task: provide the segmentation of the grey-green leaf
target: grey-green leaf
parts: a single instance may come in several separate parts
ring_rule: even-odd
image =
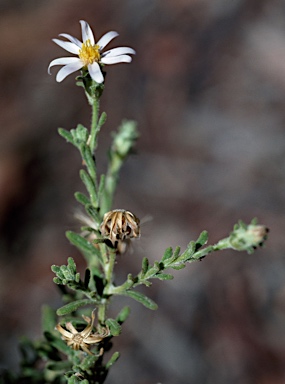
[[[196,251],[201,248],[201,247],[207,243],[208,239],[208,235],[207,231],[203,231],[199,236],[199,237],[196,242]]]
[[[85,253],[92,254],[96,254],[96,251],[93,245],[87,240],[80,235],[76,233],[71,231],[67,231],[66,234],[66,236],[70,242],[83,252]]]
[[[121,327],[119,323],[114,319],[108,318],[106,321],[106,323],[110,329],[111,335],[116,336],[118,336],[121,332]]]
[[[68,131],[62,128],[60,128],[59,127],[58,132],[60,135],[61,136],[65,139],[66,139],[66,141],[74,145],[75,147],[75,144],[72,134]]]
[[[125,322],[128,317],[130,313],[130,309],[129,306],[125,306],[119,313],[116,319],[119,324],[121,324]]]
[[[57,310],[56,312],[58,316],[62,316],[70,313],[75,311],[79,308],[86,305],[91,304],[94,302],[90,299],[80,299],[82,300],[77,300],[67,304]]]
[[[137,291],[129,290],[131,291],[126,291],[122,293],[122,294],[130,297],[139,302],[149,309],[154,310],[156,310],[158,307],[156,303],[151,299],[142,293]]]
[[[170,247],[166,249],[162,258],[162,261],[164,261],[170,258],[171,258],[171,257],[173,253],[172,247]]]
[[[106,366],[107,371],[109,369],[110,369],[111,366],[117,361],[120,356],[119,352],[115,352],[107,363]]]

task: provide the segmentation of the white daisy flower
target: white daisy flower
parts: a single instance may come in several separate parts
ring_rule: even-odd
[[[85,20],[80,20],[82,32],[82,42],[70,35],[65,33],[58,35],[65,38],[70,41],[65,41],[57,39],[52,39],[55,43],[67,51],[78,56],[79,57],[63,57],[52,60],[48,68],[48,72],[50,75],[50,67],[57,65],[64,65],[57,74],[56,81],[60,82],[72,73],[83,68],[88,69],[89,73],[93,80],[99,83],[103,83],[104,79],[103,75],[101,71],[101,66],[111,64],[115,64],[124,62],[128,63],[132,61],[132,57],[129,55],[137,53],[132,48],[126,47],[122,47],[114,48],[104,52],[101,51],[108,45],[111,40],[118,36],[118,32],[111,31],[102,36],[96,44],[92,30]]]

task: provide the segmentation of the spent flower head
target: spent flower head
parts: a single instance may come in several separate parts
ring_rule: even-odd
[[[95,317],[95,313],[93,309],[91,319],[87,316],[83,316],[84,319],[88,324],[84,330],[80,332],[77,331],[71,322],[67,322],[65,326],[66,326],[67,330],[65,329],[59,324],[56,325],[56,329],[61,333],[62,339],[66,341],[68,346],[75,350],[81,349],[88,354],[93,354],[89,349],[92,344],[97,344],[101,342],[105,338],[111,334],[108,327],[101,328],[100,332],[92,333]]]
[[[117,248],[120,253],[124,253],[126,244],[125,242],[132,238],[140,238],[140,220],[132,213],[128,211],[121,209],[117,209],[109,212],[105,213],[103,220],[101,224],[101,232],[102,236],[110,240],[114,247]]]
[[[68,41],[57,39],[52,39],[55,43],[67,51],[78,56],[79,57],[63,57],[52,60],[49,65],[48,72],[50,75],[50,68],[56,65],[64,65],[57,74],[56,79],[57,83],[63,80],[69,75],[83,68],[87,69],[92,79],[96,82],[100,84],[104,82],[104,77],[102,73],[101,68],[105,65],[121,63],[128,63],[132,61],[131,55],[136,53],[135,50],[129,47],[117,47],[103,52],[104,48],[108,45],[111,40],[118,36],[118,32],[112,31],[105,34],[96,42],[92,31],[88,23],[84,20],[80,20],[82,32],[82,42],[69,34],[63,33],[58,36],[65,37]]]

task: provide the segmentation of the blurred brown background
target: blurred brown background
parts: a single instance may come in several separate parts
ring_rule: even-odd
[[[80,268],[85,268],[80,256],[64,237],[65,230],[79,228],[73,214],[78,207],[73,197],[75,190],[83,190],[78,174],[80,159],[75,149],[58,137],[57,127],[74,128],[79,122],[89,125],[90,112],[81,89],[75,86],[73,74],[61,84],[55,82],[56,67],[51,77],[47,75],[47,66],[52,59],[67,55],[50,40],[64,31],[80,38],[79,18],[90,22],[97,38],[111,29],[121,34],[110,46],[131,46],[138,52],[132,64],[108,67],[106,85],[101,107],[109,116],[100,138],[99,165],[103,172],[106,164],[105,153],[110,143],[110,134],[125,117],[138,120],[141,135],[135,156],[131,157],[124,168],[114,208],[129,209],[142,219],[153,216],[142,228],[142,238],[134,243],[134,252],[123,256],[117,263],[117,281],[122,282],[128,272],[138,272],[143,255],[157,261],[168,246],[185,245],[206,228],[212,243],[227,235],[238,218],[247,221],[256,216],[270,228],[270,237],[265,248],[249,256],[245,253],[225,252],[213,255],[176,273],[174,281],[154,283],[152,288],[146,291],[160,306],[155,313],[125,298],[114,303],[114,312],[124,304],[131,304],[132,313],[115,345],[122,353],[107,382],[111,384],[175,384],[285,384],[285,245],[284,234],[285,216],[285,4],[283,0],[48,0],[0,0],[0,33],[1,39],[0,72],[1,81],[0,94],[0,224],[1,366],[16,368],[18,339],[23,333],[35,338],[40,337],[40,307],[45,302],[57,309],[61,304],[49,265],[65,263],[68,256],[73,256]]]

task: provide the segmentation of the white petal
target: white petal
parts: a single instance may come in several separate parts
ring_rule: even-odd
[[[106,57],[102,58],[101,61],[104,64],[114,64],[126,62],[124,63],[130,63],[132,61],[132,57],[131,57],[127,55],[120,55],[122,56]]]
[[[63,58],[58,58],[51,61],[48,68],[48,72],[50,75],[50,69],[52,66],[59,65],[65,65],[73,63],[80,62],[81,64],[81,60],[79,58],[73,57],[61,57]]]
[[[61,68],[57,74],[56,79],[57,82],[61,82],[63,80],[69,75],[74,72],[82,68],[83,67],[83,63],[79,60],[78,62],[69,64],[64,66],[65,67]]]
[[[96,44],[99,45],[101,51],[112,39],[113,39],[119,35],[118,33],[114,31],[111,31],[102,36]]]
[[[95,43],[95,41],[93,33],[89,25],[86,21],[82,20],[80,20],[81,27],[82,31],[82,39],[84,44],[87,40],[90,40],[91,45],[94,45]]]
[[[71,42],[68,42],[57,39],[52,39],[55,43],[67,51],[71,53],[76,54],[78,55],[79,53],[80,48],[75,44]]]
[[[88,70],[92,79],[96,81],[98,83],[103,83],[104,79],[104,78],[99,65],[97,62],[92,63],[94,64],[88,65]]]
[[[70,41],[75,44],[80,48],[82,47],[82,42],[80,41],[76,38],[70,35],[65,33],[62,33],[58,35],[66,38]]]
[[[117,47],[119,48],[114,48],[107,51],[102,54],[101,57],[106,57],[108,54],[108,57],[110,57],[122,55],[127,54],[136,54],[136,51],[133,49],[129,47]]]

